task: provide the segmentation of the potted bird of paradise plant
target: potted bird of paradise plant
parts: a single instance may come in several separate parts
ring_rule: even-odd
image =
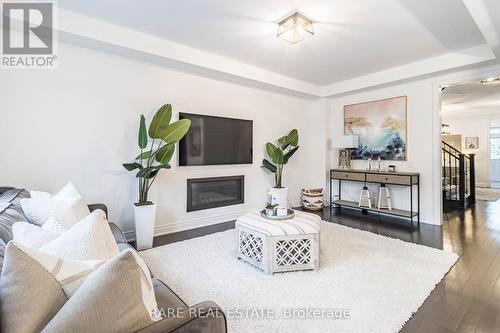
[[[274,174],[275,186],[269,190],[271,198],[270,203],[280,208],[287,208],[287,203],[288,189],[282,186],[283,169],[290,159],[299,148],[298,143],[299,138],[297,129],[292,129],[288,134],[279,138],[275,144],[268,142],[266,145],[266,152],[270,160],[264,158],[262,162],[263,163],[262,167]]]
[[[147,131],[146,126],[146,121],[144,115],[140,116],[138,139],[138,145],[140,152],[133,162],[123,164],[124,168],[129,171],[136,171],[136,177],[138,180],[138,202],[134,204],[136,236],[136,243],[137,249],[146,249],[152,247],[156,212],[156,207],[154,203],[148,199],[148,193],[161,169],[171,169],[170,163],[175,149],[176,143],[185,136],[191,124],[191,120],[185,119],[171,122],[172,114],[172,106],[169,104],[165,104],[156,112]]]

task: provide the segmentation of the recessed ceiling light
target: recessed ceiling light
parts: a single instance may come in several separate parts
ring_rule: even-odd
[[[281,38],[289,42],[294,44],[307,38],[314,35],[313,26],[312,20],[308,18],[299,12],[294,13],[280,22],[278,30],[277,37]]]
[[[497,78],[490,78],[481,80],[481,83],[485,85],[489,85],[500,84],[500,77],[495,77]]]

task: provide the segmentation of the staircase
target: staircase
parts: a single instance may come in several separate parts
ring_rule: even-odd
[[[474,154],[464,154],[442,140],[442,180],[443,204],[445,208],[458,208],[465,209],[475,204],[475,169]]]

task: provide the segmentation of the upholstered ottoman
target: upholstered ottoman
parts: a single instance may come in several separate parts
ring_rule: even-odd
[[[238,236],[238,258],[248,262],[269,274],[288,271],[318,269],[319,257],[320,228],[321,220],[317,215],[296,211],[294,218],[286,220],[270,220],[261,216],[260,212],[252,212],[244,215],[237,219],[235,226]]]

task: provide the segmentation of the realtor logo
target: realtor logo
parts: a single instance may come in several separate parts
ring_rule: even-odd
[[[2,6],[2,67],[13,68],[53,68],[57,58],[54,53],[53,32],[53,3],[30,3],[4,2]]]

